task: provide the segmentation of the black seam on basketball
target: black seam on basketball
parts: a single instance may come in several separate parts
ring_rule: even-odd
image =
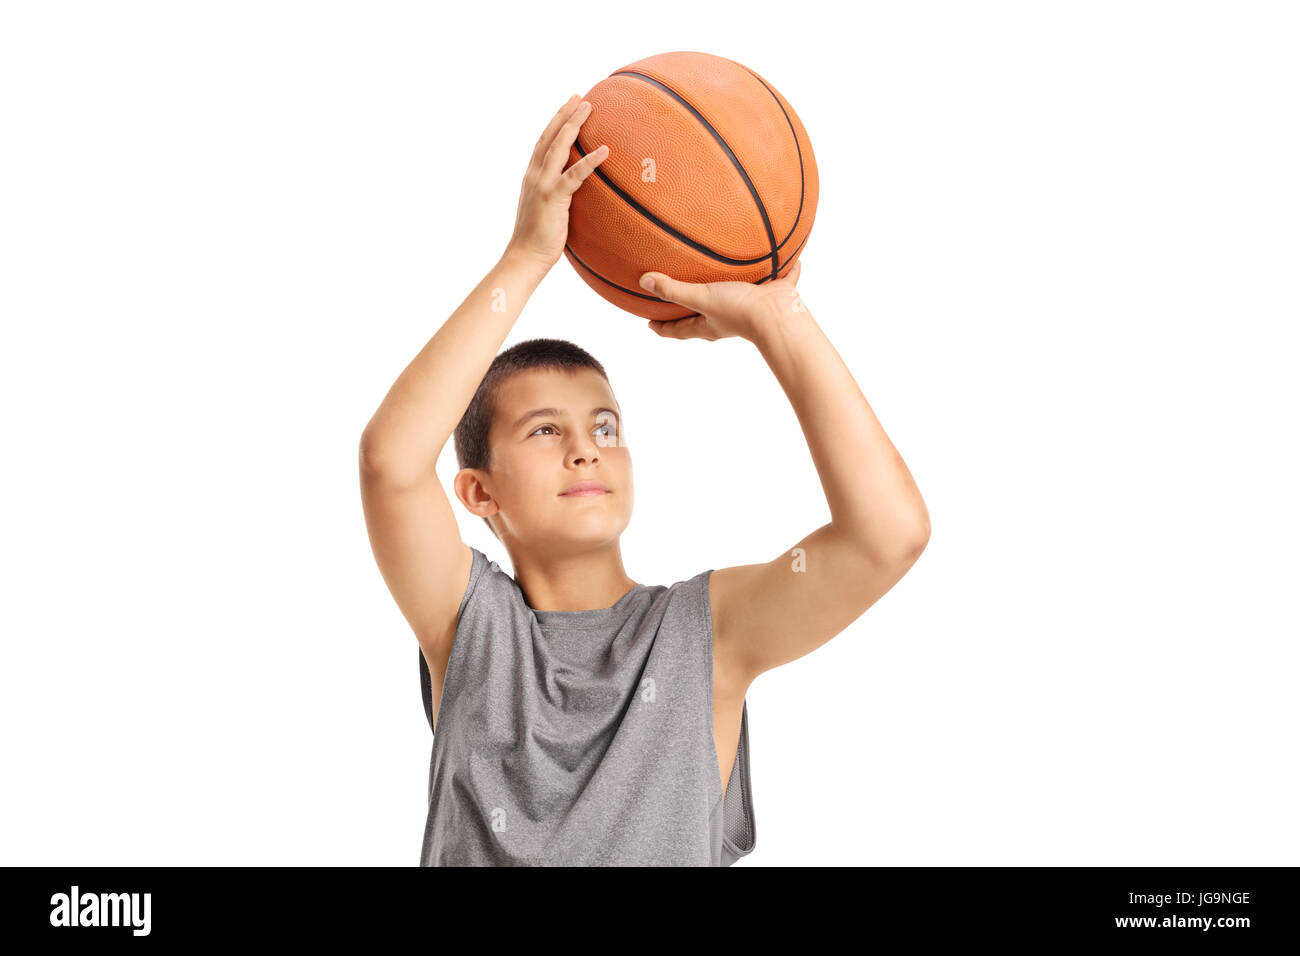
[[[736,259],[727,257],[692,239],[657,217],[642,206],[625,191],[611,180],[598,166],[592,172],[622,199],[630,207],[656,226],[702,254],[727,265],[744,266],[755,265],[771,258],[770,253],[750,259]],[[575,138],[574,146],[583,158],[588,153]]]
[[[809,237],[806,235],[791,255],[782,266],[778,269],[778,273],[797,257]],[[759,280],[763,282],[767,280]]]
[[[624,287],[599,274],[583,261],[566,242],[565,249],[581,266],[590,275],[615,289],[638,298],[669,304],[675,304],[661,298]],[[778,267],[777,271],[778,275],[799,253],[808,237],[806,236],[785,264]],[[765,276],[752,284],[760,284],[770,281],[774,276]]]
[[[757,256],[753,259],[735,259],[715,251],[669,225],[644,207],[613,181],[599,166],[591,171],[607,186],[625,203],[660,229],[701,254],[729,265],[756,265],[765,259],[776,261],[779,257],[781,246],[785,246],[785,239],[789,239],[789,235],[779,243],[776,242],[776,236],[772,231],[772,225],[767,215],[767,208],[763,206],[763,202],[745,170],[727,142],[697,110],[678,94],[652,77],[628,70],[628,72],[609,74],[614,76],[624,75],[640,78],[659,87],[670,96],[678,101],[703,125],[725,151],[748,188],[750,197],[758,208],[759,215],[763,216],[763,228],[767,233],[767,243],[773,250],[766,255]],[[575,137],[572,145],[581,157],[589,154]],[[802,209],[803,180],[803,171],[801,165],[800,174],[800,205]],[[775,278],[781,267],[775,267],[768,277]]]
[[[656,296],[625,288],[597,273],[580,258],[566,242],[565,249],[589,274],[610,286],[622,292],[639,298],[662,303],[667,301]]]
[[[742,178],[761,216],[768,239],[771,251],[769,255],[761,258],[771,258],[771,276],[775,277],[778,271],[779,250],[765,205],[739,159],[721,135],[695,107],[679,94],[660,81],[645,74],[634,71],[621,71],[610,75],[622,75],[636,77],[654,85],[668,94],[689,110],[692,115],[699,121],[722,148]]]
[[[805,194],[805,182],[804,167],[798,135],[789,116],[776,93],[757,74],[740,64],[736,64],[749,73],[768,91],[785,117],[790,128],[795,145],[799,162],[801,191],[798,211],[790,231],[777,248],[781,248],[799,226]]]

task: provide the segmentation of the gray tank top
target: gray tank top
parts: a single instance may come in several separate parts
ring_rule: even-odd
[[[751,791],[746,700],[735,761],[723,799],[713,728],[712,683],[712,634],[707,571],[667,587],[639,585],[609,608],[580,611],[536,611],[528,606],[516,580],[472,546],[473,560],[441,696],[428,780],[429,805],[419,865],[677,865],[728,866],[754,849],[756,835]],[[433,730],[430,673],[420,650],[422,697]]]

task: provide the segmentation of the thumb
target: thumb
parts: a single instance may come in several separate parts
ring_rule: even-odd
[[[640,284],[643,289],[666,301],[670,301],[684,306],[698,310],[703,303],[703,290],[707,284],[680,281],[657,272],[648,272],[641,275]]]

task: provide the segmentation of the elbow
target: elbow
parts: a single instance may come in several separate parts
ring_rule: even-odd
[[[912,549],[917,556],[924,551],[929,541],[931,529],[930,520],[928,511],[923,508],[917,525],[917,529],[912,539],[913,544]]]
[[[418,461],[404,449],[376,438],[363,432],[358,448],[358,459],[361,478],[364,482],[378,483],[395,488],[412,488],[436,478],[436,453],[432,461],[424,462]]]
[[[363,476],[373,476],[392,473],[392,456],[368,433],[363,433],[358,446],[358,455],[359,469]]]
[[[871,531],[849,536],[856,542],[856,546],[863,557],[872,567],[909,568],[916,562],[927,546],[930,534],[929,516],[922,513],[914,519],[893,523],[889,529],[875,527]]]
[[[930,522],[928,514],[923,508],[918,515],[911,519],[892,535],[892,546],[887,549],[893,563],[901,564],[909,568],[917,560],[927,547],[930,535]]]
[[[910,563],[915,561],[924,551],[929,541],[931,529],[928,511],[922,506],[910,532],[905,539],[908,545],[905,551]]]
[[[359,467],[362,473],[373,472],[377,464],[374,451],[374,447],[368,435],[363,433],[359,442],[358,451],[358,459]]]

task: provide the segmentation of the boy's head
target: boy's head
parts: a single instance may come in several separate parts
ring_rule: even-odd
[[[551,552],[579,551],[617,539],[630,521],[633,502],[632,468],[618,405],[601,364],[581,347],[564,340],[540,338],[520,342],[496,355],[455,431],[454,442],[459,469],[454,483],[456,494],[468,509],[481,516],[497,539]],[[585,496],[561,495],[568,487],[585,480],[600,481],[609,493]],[[538,409],[554,410],[528,416]]]

